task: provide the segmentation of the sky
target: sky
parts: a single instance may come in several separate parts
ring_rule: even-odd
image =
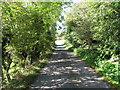
[[[57,21],[57,31],[58,33],[62,33],[64,31],[64,27],[65,29],[66,27],[62,25],[65,21],[60,22],[58,21]],[[63,18],[66,18],[66,16],[65,12],[70,12],[71,8],[72,7],[67,7],[69,8],[64,8],[61,14],[65,17]],[[63,27],[59,30],[59,26]]]
[[[64,23],[64,21],[61,23],[61,22],[57,22],[57,31],[58,33],[62,33],[65,30],[64,28],[66,27],[61,24]],[[65,12],[70,12],[71,9],[72,7],[65,8],[63,9],[62,14],[66,18],[66,15]],[[78,3],[78,2],[86,2],[90,0],[73,0],[73,3],[72,6],[76,3]],[[63,28],[59,30],[59,26],[61,26]],[[66,11],[64,12],[64,11]],[[92,0],[91,1],[92,1]]]

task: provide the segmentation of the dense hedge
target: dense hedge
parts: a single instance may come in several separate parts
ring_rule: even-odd
[[[47,2],[49,3],[39,2],[35,3],[35,2],[26,3],[22,2],[3,2],[2,5],[2,31],[3,35],[2,40],[3,40],[2,45],[2,72],[3,76],[2,77],[3,81],[3,85],[6,85],[10,83],[13,79],[17,79],[16,76],[20,73],[24,73],[24,71],[27,67],[27,66],[31,65],[35,62],[41,59],[41,60],[45,58],[46,54],[48,54],[54,48],[55,44],[54,42],[55,42],[56,21],[60,21],[59,16],[61,12],[62,8],[61,7],[63,3],[59,2]]]
[[[119,55],[120,45],[120,22],[120,2],[93,2],[89,3],[83,3],[75,4],[70,13],[67,14],[67,17],[68,16],[66,20],[67,30],[65,31],[66,45],[69,48],[75,51],[76,54],[78,55],[89,64],[93,67],[95,68],[105,76],[107,80],[114,84],[119,85],[119,81],[120,75],[118,65],[120,61]]]

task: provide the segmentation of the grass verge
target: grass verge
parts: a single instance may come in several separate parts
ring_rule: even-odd
[[[119,65],[118,61],[117,61],[110,59],[103,59],[99,57],[99,53],[95,50],[87,49],[76,48],[75,50],[74,48],[74,53],[78,56],[84,61],[88,64],[87,65],[94,69],[98,74],[104,78],[104,80],[108,82],[111,86],[111,88],[115,88],[115,90],[120,88],[119,77],[120,77],[119,74],[118,65]]]
[[[67,49],[74,52],[74,54],[80,57],[80,59],[81,59],[90,67],[94,69],[96,73],[98,73],[99,76],[104,78],[104,82],[105,81],[111,85],[111,88],[114,88],[111,90],[119,90],[120,86],[119,80],[120,76],[119,65],[119,61],[118,63],[119,59],[118,61],[109,59],[103,59],[98,56],[100,56],[98,52],[96,51],[98,50],[89,49],[75,48],[71,45],[66,45],[66,44],[64,45],[66,48]]]

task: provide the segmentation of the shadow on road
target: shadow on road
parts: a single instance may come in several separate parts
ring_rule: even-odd
[[[99,77],[98,76],[94,71],[90,68],[82,61],[76,56],[71,52],[67,50],[66,51],[62,45],[58,45],[57,44],[56,49],[48,63],[45,68],[43,68],[35,82],[32,84],[30,88],[31,90],[37,88],[109,88],[110,86]]]

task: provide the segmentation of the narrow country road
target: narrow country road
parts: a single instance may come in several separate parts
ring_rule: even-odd
[[[57,47],[48,63],[42,70],[34,83],[30,86],[30,90],[33,90],[37,88],[110,88],[110,85],[105,82],[99,77],[98,76],[95,72],[76,56],[71,52],[67,50],[66,51],[62,45],[57,45]]]

